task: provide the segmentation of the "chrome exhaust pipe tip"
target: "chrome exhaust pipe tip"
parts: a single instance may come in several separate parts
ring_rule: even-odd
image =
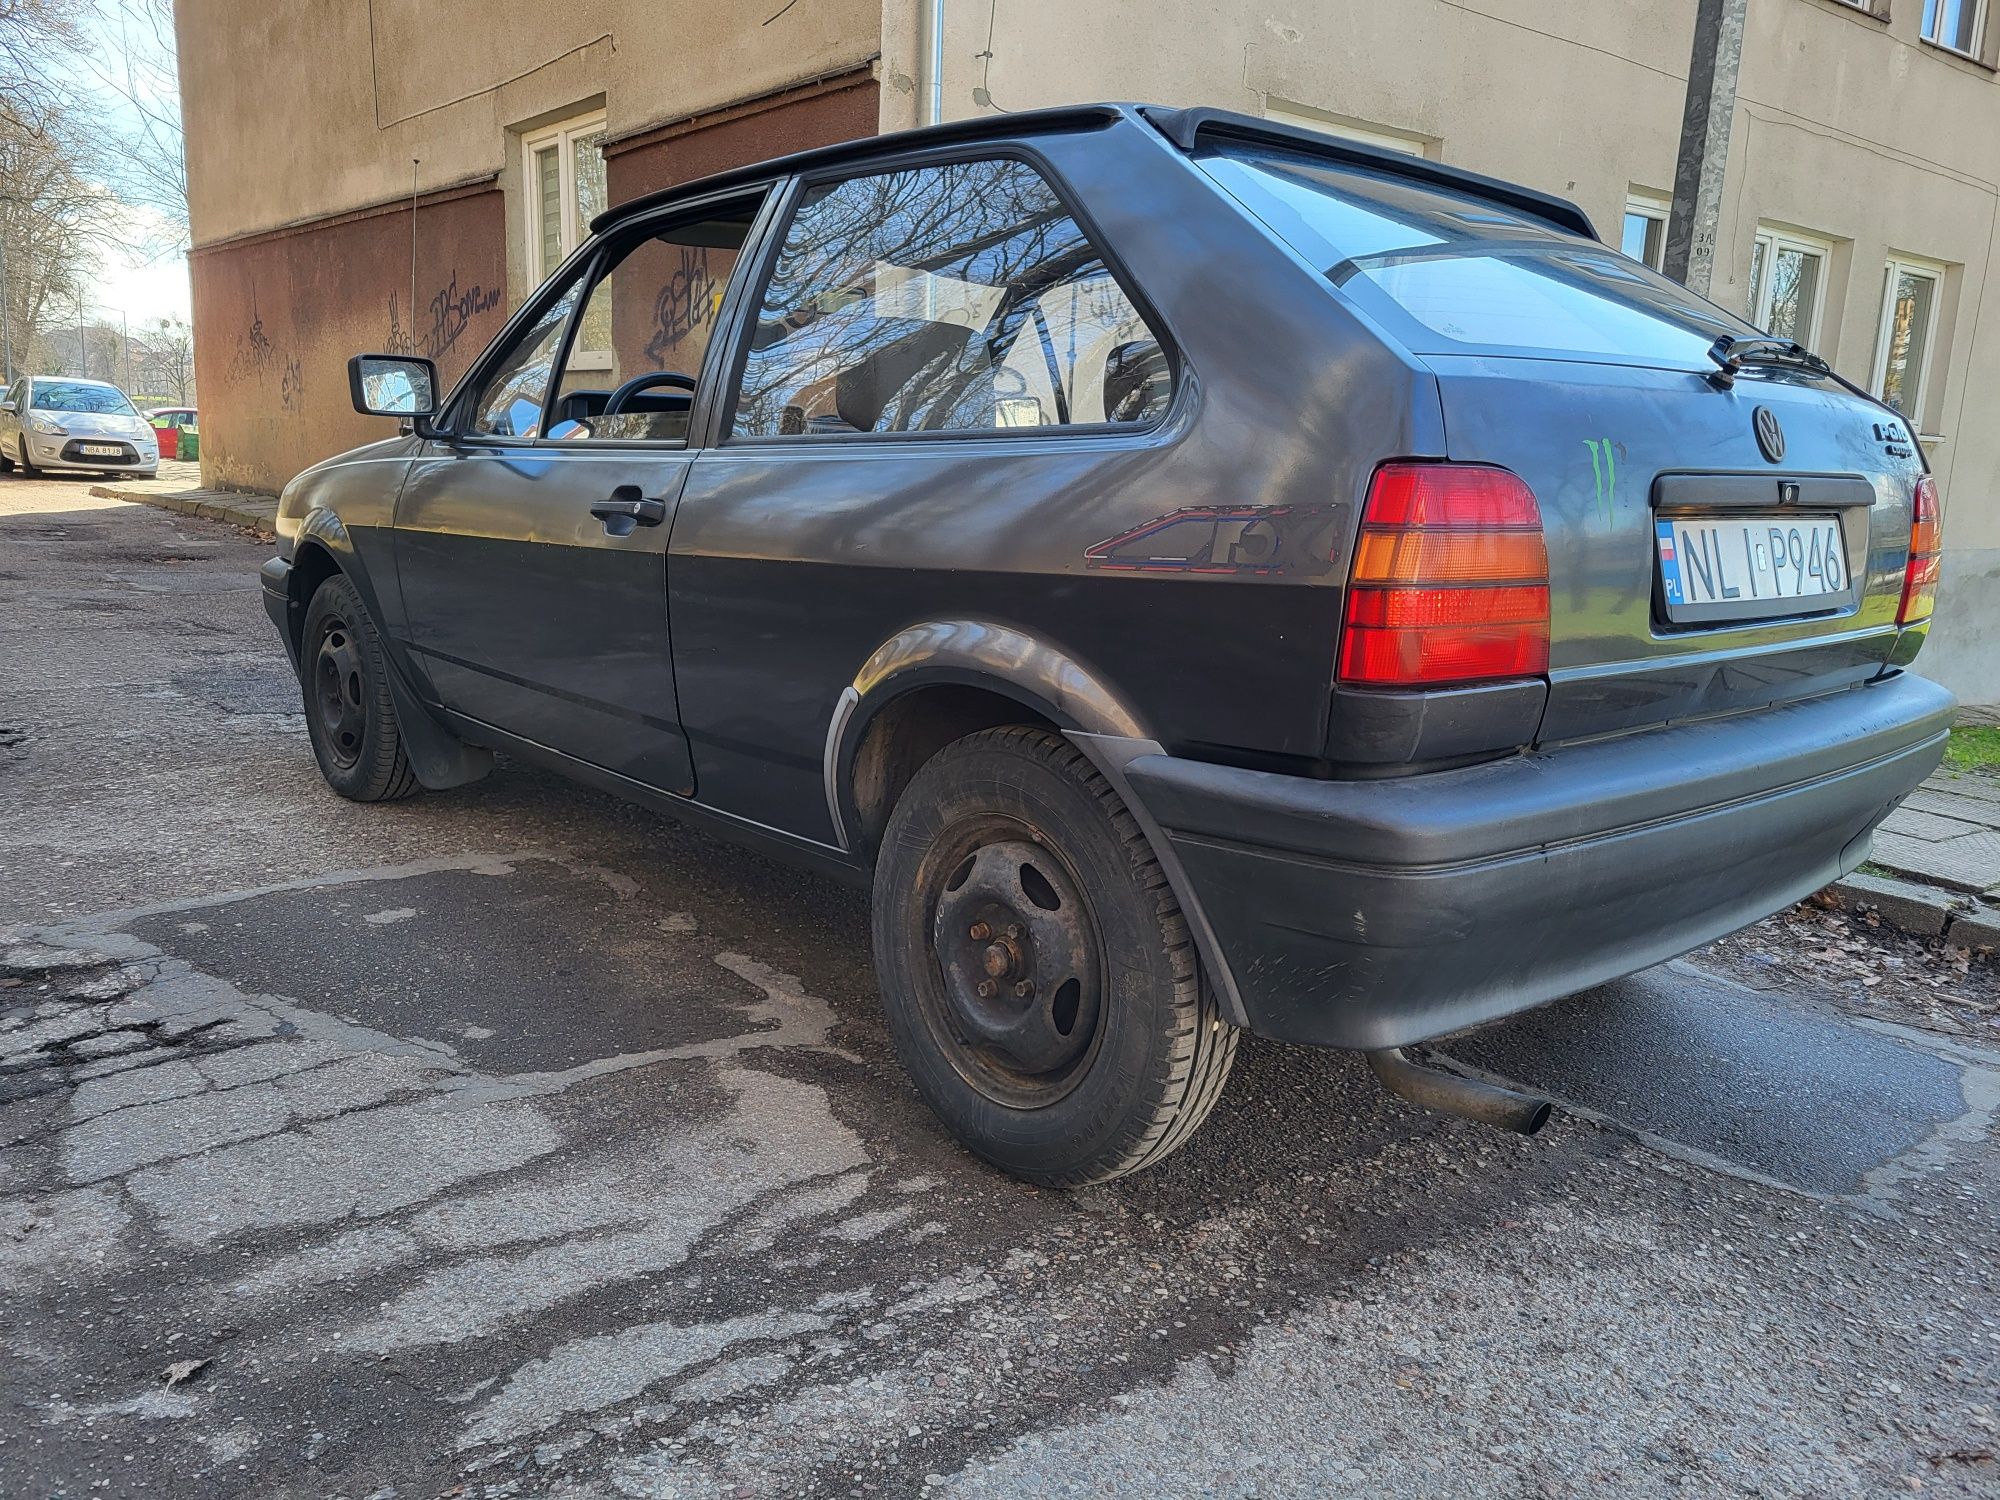
[[[1549,1121],[1554,1109],[1548,1100],[1414,1063],[1397,1047],[1366,1052],[1368,1064],[1387,1090],[1421,1107],[1437,1112],[1455,1115],[1526,1136],[1533,1136]]]

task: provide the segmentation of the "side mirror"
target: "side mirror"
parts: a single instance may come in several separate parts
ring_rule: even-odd
[[[367,415],[407,418],[422,424],[437,410],[437,378],[434,364],[429,358],[363,354],[352,357],[348,363],[350,391],[355,410]]]
[[[13,414],[16,412],[16,407],[15,402],[11,399],[0,399],[0,413]]]

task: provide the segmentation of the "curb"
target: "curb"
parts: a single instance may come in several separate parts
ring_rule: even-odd
[[[1984,907],[1965,894],[1900,879],[1857,873],[1838,880],[1818,894],[1819,903],[1850,913],[1873,911],[1885,926],[1910,936],[1943,937],[1951,945],[1979,950],[2000,949],[2000,913]]]
[[[153,491],[110,485],[92,486],[89,492],[93,496],[141,504],[233,525],[255,532],[267,539],[275,539],[276,497],[258,494],[233,495],[222,492],[203,490],[173,492]]]

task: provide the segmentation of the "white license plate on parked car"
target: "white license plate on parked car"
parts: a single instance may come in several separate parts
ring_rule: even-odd
[[[123,456],[125,451],[122,446],[114,444],[79,443],[78,450],[81,454],[88,456]]]
[[[1670,621],[1691,621],[1813,613],[1842,606],[1852,594],[1841,523],[1838,516],[1755,516],[1656,519],[1656,539],[1662,589]]]

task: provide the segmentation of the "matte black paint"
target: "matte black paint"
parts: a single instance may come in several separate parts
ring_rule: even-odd
[[[1937,758],[1928,738],[1861,769],[1842,737],[1937,690],[1910,678],[1827,698],[1909,661],[1923,632],[1894,624],[1917,459],[1886,452],[1872,426],[1882,411],[1824,382],[1758,368],[1722,392],[1694,372],[1576,361],[1409,354],[1199,173],[1168,135],[1258,123],[1094,106],[851,143],[658,194],[600,218],[600,231],[769,188],[721,310],[685,444],[459,440],[448,435],[467,390],[555,295],[554,284],[526,303],[444,406],[443,439],[392,438],[301,474],[282,498],[273,619],[291,619],[309,562],[355,575],[407,689],[446,730],[859,880],[873,858],[855,812],[854,757],[884,707],[935,685],[979,686],[1070,732],[1125,793],[1155,843],[1232,1018],[1299,1039],[1391,1046],[1542,1000],[1728,930],[1860,859],[1869,829]],[[1178,374],[1173,407],[1155,428],[726,439],[728,378],[787,207],[812,177],[1001,151],[1045,170],[1168,349]],[[1383,460],[1449,457],[1511,467],[1541,499],[1555,584],[1550,678],[1428,694],[1337,691],[1332,673],[1353,540],[1371,476]],[[1655,600],[1651,521],[1658,474],[1830,476],[1809,498],[1847,507],[1855,604],[1833,618],[1670,630]],[[1436,799],[1484,828],[1526,787],[1553,788],[1578,830],[1560,855],[1526,832],[1500,852],[1437,842],[1398,818]],[[1762,745],[1756,813],[1717,831],[1714,798],[1676,798],[1692,754],[1735,756]],[[1117,546],[1167,516],[1224,517],[1238,530],[1153,554]],[[1589,232],[1573,205],[1439,168],[1425,174]],[[1433,910],[1453,939],[1481,933],[1480,968],[1437,969],[1414,934]],[[1726,729],[1664,729],[1610,749],[1561,742],[1723,711],[1745,713]],[[1650,844],[1617,832],[1606,800],[1645,793],[1664,822]],[[1784,469],[1763,465],[1749,414],[1757,402],[1780,411],[1791,447]],[[1660,902],[1657,883],[1735,860],[1733,884]],[[658,526],[591,513],[613,497],[660,502]],[[1786,714],[1809,714],[1816,737],[1783,750]],[[1774,854],[1737,849],[1752,828],[1790,841]],[[1560,911],[1573,929],[1515,927],[1537,909]],[[1661,492],[1673,506],[1705,503],[1677,480]],[[1747,492],[1731,478],[1706,503],[1731,503]],[[1591,458],[1616,458],[1610,493]]]

